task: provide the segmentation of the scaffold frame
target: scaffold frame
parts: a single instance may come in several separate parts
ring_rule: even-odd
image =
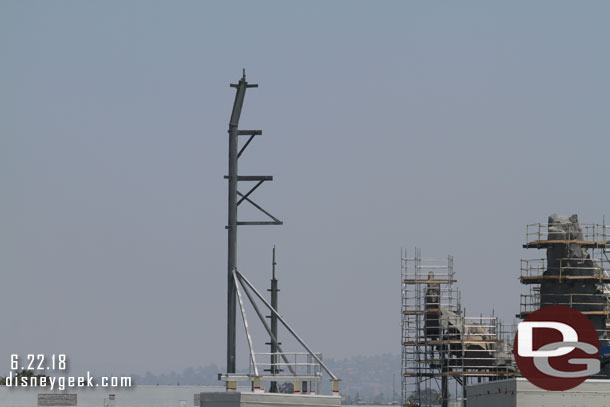
[[[516,316],[523,319],[546,304],[541,299],[542,285],[549,281],[555,284],[570,284],[570,292],[549,294],[553,296],[553,305],[564,305],[578,310],[590,318],[606,318],[606,329],[597,329],[599,337],[610,338],[609,322],[610,318],[610,261],[608,254],[610,244],[608,226],[604,224],[580,224],[577,220],[573,222],[534,223],[526,225],[526,240],[522,247],[540,249],[580,247],[586,251],[586,257],[562,257],[551,267],[546,258],[521,259],[520,283],[528,286],[528,293],[520,295],[520,311]],[[590,284],[598,288],[599,292],[591,292]]]
[[[514,325],[503,325],[496,316],[467,317],[461,305],[460,292],[457,288],[452,256],[440,258],[422,258],[420,249],[415,248],[414,257],[408,257],[406,249],[401,254],[402,311],[401,316],[402,338],[402,406],[407,407],[422,407],[440,404],[445,407],[466,405],[466,386],[469,380],[487,381],[517,375],[512,358],[512,339],[514,335]],[[498,360],[509,360],[509,365],[500,364]],[[498,357],[501,351],[503,359]]]

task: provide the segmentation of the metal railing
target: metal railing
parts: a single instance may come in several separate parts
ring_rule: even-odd
[[[606,296],[601,296],[596,294],[570,293],[568,294],[549,294],[550,297],[553,297],[553,305],[562,305],[577,309],[585,314],[590,313],[597,313],[610,315],[610,305]],[[533,312],[539,309],[541,305],[541,297],[539,292],[532,291],[527,294],[521,294],[520,311],[521,315]]]
[[[601,280],[609,278],[610,260],[606,258],[594,258],[590,259],[584,258],[564,258],[559,260],[559,267],[555,269],[559,273],[552,275],[561,279],[567,277],[595,277]],[[543,276],[548,269],[546,259],[521,259],[520,278],[538,278]],[[586,262],[591,262],[591,265],[587,265]]]
[[[597,242],[606,242],[608,239],[608,226],[597,224],[582,224],[570,222],[562,223],[536,223],[526,225],[526,244],[535,241],[560,240],[573,240]]]
[[[521,315],[533,312],[540,308],[540,295],[537,291],[530,289],[530,292],[527,294],[520,294],[520,313]]]
[[[521,259],[520,276],[523,278],[541,277],[547,269],[546,264],[546,259],[540,258],[542,259]]]
[[[280,353],[260,352],[255,353],[256,366],[259,372],[277,372],[282,376],[315,376],[322,377],[321,365],[307,352],[286,352]],[[250,373],[255,371],[252,361],[250,364]],[[271,363],[271,356],[275,356],[276,363]],[[322,359],[322,353],[315,353],[318,358]],[[287,359],[281,358],[282,353]]]

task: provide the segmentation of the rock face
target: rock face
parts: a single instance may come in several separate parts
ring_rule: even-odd
[[[578,276],[599,277],[603,274],[599,263],[595,263],[586,247],[572,241],[581,242],[587,239],[579,224],[577,214],[569,217],[552,214],[548,220],[548,240],[563,241],[550,245],[547,249],[547,268],[544,273],[545,279],[541,282],[540,293],[540,307],[552,305],[562,305],[569,306],[585,314],[598,331],[601,347],[610,346],[610,342],[606,330],[608,298],[603,291],[603,284],[594,278],[584,279],[579,279]],[[602,370],[600,374],[604,377],[610,377],[610,365],[602,360]],[[547,275],[557,277],[548,279]]]
[[[604,311],[604,297],[601,289],[595,280],[585,280],[560,278],[544,280],[541,285],[541,306],[556,305],[566,305],[583,312]],[[547,249],[547,269],[544,275],[561,277],[578,276],[594,276],[598,275],[587,249],[578,244],[572,243],[570,244],[559,244],[551,246]],[[566,217],[554,214],[549,217],[548,226],[548,240],[568,241],[584,241],[582,230],[579,225],[577,215]],[[601,318],[596,318],[594,324],[598,329],[602,329]]]
[[[425,306],[426,311],[424,320],[425,334],[429,341],[453,341],[436,345],[437,351],[446,353],[450,358],[443,361],[445,370],[454,367],[460,369],[486,371],[514,371],[512,352],[504,342],[498,341],[494,333],[490,333],[486,327],[472,322],[466,322],[461,312],[457,313],[440,304],[441,291],[439,283],[428,283],[426,287]],[[434,275],[430,274],[429,279],[433,279]]]

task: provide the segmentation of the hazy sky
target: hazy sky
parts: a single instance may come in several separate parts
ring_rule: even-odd
[[[226,265],[227,126],[235,91],[227,85],[237,81],[246,67],[248,80],[261,86],[247,92],[241,127],[264,130],[240,161],[240,173],[272,175],[276,178],[251,196],[285,222],[285,226],[240,228],[238,268],[263,290],[267,288],[272,244],[277,244],[281,310],[314,349],[334,358],[400,351],[400,249],[421,247],[425,256],[452,256],[468,314],[495,313],[510,321],[519,309],[519,258],[541,257],[544,253],[522,250],[526,224],[545,220],[550,213],[579,214],[582,222],[599,222],[609,213],[610,4],[606,2],[358,2],[354,1],[312,2],[4,1],[0,3],[0,297],[3,306],[0,342],[0,374],[8,374],[10,353],[68,353],[74,369],[89,369],[95,373],[164,371],[215,362],[225,367]],[[266,352],[264,332],[256,330],[255,349]],[[241,324],[238,365],[247,364]],[[244,209],[239,216],[245,219],[257,213]]]

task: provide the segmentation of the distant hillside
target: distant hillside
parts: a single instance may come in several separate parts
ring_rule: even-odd
[[[400,396],[400,381],[401,359],[399,355],[395,354],[383,354],[372,356],[357,356],[342,360],[330,359],[325,360],[329,367],[338,377],[342,379],[341,386],[341,392],[346,398],[346,405],[350,401],[355,401],[357,396],[363,401],[390,402],[392,399],[393,381],[395,384],[395,400],[399,400]]]
[[[370,356],[359,356],[343,359],[324,359],[329,368],[341,379],[341,392],[346,398],[346,405],[355,402],[357,398],[364,402],[382,402],[386,403],[392,401],[392,390],[393,380],[395,380],[395,400],[400,398],[400,355],[390,354]],[[196,368],[188,367],[180,373],[173,372],[156,375],[149,372],[143,375],[131,375],[133,383],[143,385],[218,385],[217,375],[222,369],[215,364],[211,364]],[[325,375],[322,382],[322,390],[326,393],[330,392],[328,379]]]
[[[131,374],[132,382],[137,385],[208,385],[212,386],[221,384],[218,380],[218,374],[222,370],[215,364],[209,364],[209,365],[196,368],[189,367],[183,370],[181,374],[174,371],[157,375],[148,372],[144,375]]]

